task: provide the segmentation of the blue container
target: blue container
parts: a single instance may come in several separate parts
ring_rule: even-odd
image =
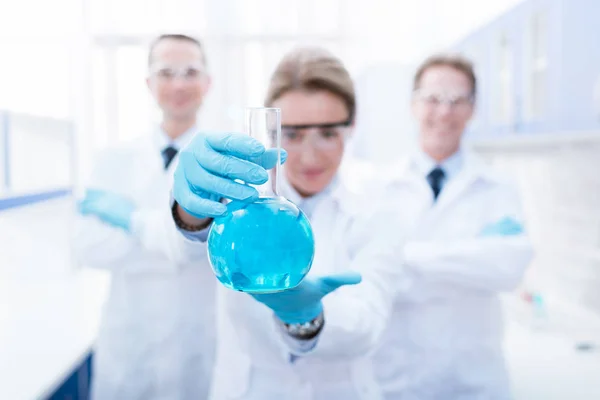
[[[227,287],[234,290],[251,293],[265,293],[281,291],[297,286],[310,270],[314,256],[314,240],[311,226],[307,217],[296,205],[282,197],[262,197],[252,203],[234,201],[228,204],[228,212],[226,216],[215,219],[208,236],[208,253],[210,262],[214,272],[220,282]]]

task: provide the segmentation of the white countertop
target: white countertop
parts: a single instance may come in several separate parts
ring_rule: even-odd
[[[72,373],[75,367],[85,359],[93,343],[97,330],[101,308],[109,282],[106,274],[95,271],[85,270],[54,279],[42,278],[38,280],[4,279],[0,280],[0,381],[0,399],[28,400],[39,399],[49,395]]]
[[[101,309],[109,283],[109,275],[100,271],[78,269],[73,263],[70,244],[72,237],[73,201],[69,198],[61,198],[7,210],[0,213],[0,399],[29,400],[44,398],[60,385],[86,357],[94,341],[100,319]]]
[[[600,399],[600,348],[587,352],[580,352],[575,349],[577,343],[574,339],[549,330],[536,331],[515,323],[510,323],[507,332],[506,350],[507,362],[511,377],[515,400],[595,400]]]

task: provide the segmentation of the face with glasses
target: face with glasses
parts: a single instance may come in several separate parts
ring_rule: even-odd
[[[271,105],[281,109],[282,127],[281,145],[288,153],[288,158],[284,167],[287,180],[302,196],[307,197],[317,194],[327,187],[337,173],[343,157],[345,140],[352,128],[349,113],[345,103],[341,98],[327,91],[313,91],[295,90],[284,93]]]
[[[419,139],[422,149],[430,156],[439,161],[449,157],[459,149],[462,136],[467,124],[474,112],[474,97],[472,93],[472,85],[468,77],[462,72],[450,66],[434,66],[427,69],[421,77],[417,90],[413,93],[412,110],[419,126]]]
[[[179,120],[194,118],[210,86],[210,79],[206,72],[203,55],[201,49],[193,43],[182,40],[166,39],[155,45],[152,54],[152,61],[149,67],[149,74],[147,82],[149,88],[166,118]]]

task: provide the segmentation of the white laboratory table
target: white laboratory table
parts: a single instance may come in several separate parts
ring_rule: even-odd
[[[109,283],[108,276],[101,272],[89,270],[83,270],[52,278],[26,279],[22,277],[0,277],[0,399],[25,400],[43,399],[51,394],[73,371],[87,356],[96,336],[101,308]]]
[[[551,331],[535,331],[513,322],[509,324],[507,332],[506,349],[507,362],[513,386],[514,400],[600,400],[600,349],[587,352],[579,352],[575,348],[577,342],[573,338]]]

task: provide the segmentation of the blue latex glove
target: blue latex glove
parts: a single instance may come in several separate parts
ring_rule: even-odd
[[[497,222],[487,226],[481,231],[480,235],[484,237],[497,236],[511,236],[518,235],[524,232],[524,230],[521,224],[512,218],[506,217]]]
[[[79,202],[79,212],[83,215],[94,215],[106,223],[123,229],[128,232],[131,227],[131,217],[136,208],[134,204],[128,199],[120,195],[100,190],[90,189],[86,191],[84,199]]]
[[[261,294],[256,294],[252,295],[255,299],[274,311],[275,315],[282,321],[289,324],[295,324],[308,322],[316,318],[323,311],[321,299],[341,286],[358,284],[362,280],[360,273],[350,271],[321,277],[306,277],[299,285],[294,288],[275,293]]]
[[[277,149],[267,149],[258,141],[245,134],[229,133],[213,133],[215,134],[198,135],[180,153],[179,162],[174,174],[173,195],[178,204],[188,213],[198,218],[212,218],[221,216],[226,213],[226,206],[219,201],[223,198],[252,202],[259,196],[256,189],[248,185],[235,182],[236,178],[248,184],[260,185],[268,181],[268,175],[267,170],[275,167],[277,160]],[[282,149],[281,154],[282,164],[287,157],[287,153]]]

